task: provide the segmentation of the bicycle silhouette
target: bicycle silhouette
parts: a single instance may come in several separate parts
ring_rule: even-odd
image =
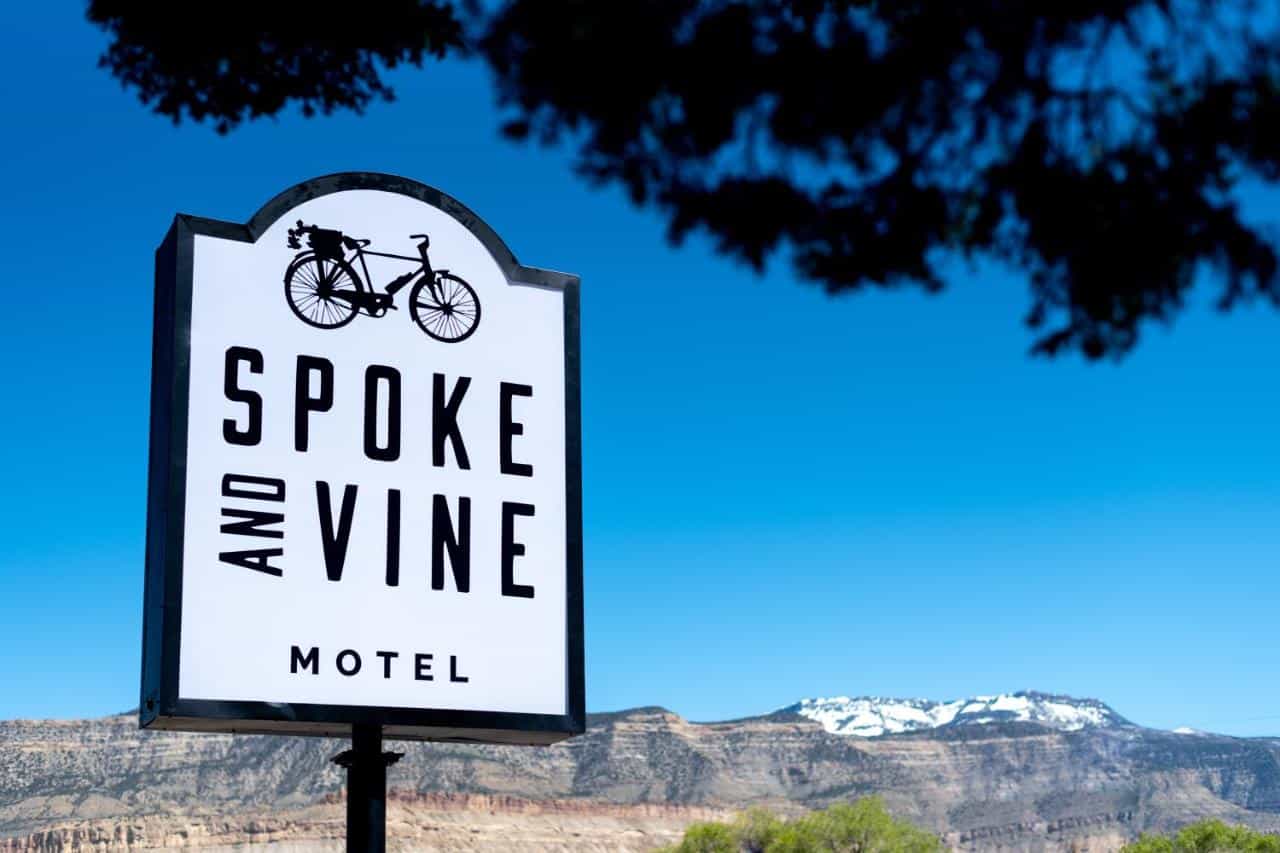
[[[409,235],[419,241],[417,257],[370,251],[371,240],[352,238],[335,229],[323,229],[297,220],[297,227],[288,230],[288,247],[300,250],[288,267],[284,277],[285,298],[296,316],[310,326],[326,329],[336,329],[349,323],[360,313],[379,318],[398,308],[393,301],[398,292],[417,279],[410,293],[410,312],[415,323],[430,337],[446,343],[460,342],[473,334],[480,321],[480,303],[474,290],[467,282],[445,270],[433,270],[428,257],[429,237],[425,234]],[[379,292],[374,290],[365,259],[366,255],[415,262],[419,268],[393,279]],[[299,239],[306,235],[309,249],[303,250]],[[358,260],[363,274],[363,279],[353,264]]]

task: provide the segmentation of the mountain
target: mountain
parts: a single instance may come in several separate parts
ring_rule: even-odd
[[[800,710],[836,706],[835,700],[813,700],[761,718],[696,724],[658,707],[589,716],[587,734],[549,748],[406,743],[391,746],[407,755],[389,771],[392,849],[549,850],[645,850],[671,839],[687,821],[758,804],[790,813],[875,794],[894,812],[941,834],[952,847],[967,850],[1111,850],[1143,831],[1164,832],[1207,816],[1280,832],[1280,740],[1177,734],[1131,724],[1100,703],[1032,693],[967,700],[952,714],[945,703],[850,699],[878,720],[844,728],[887,731],[876,736],[835,734]],[[227,850],[248,842],[278,853],[340,849],[342,772],[328,761],[347,744],[329,739],[140,732],[133,715],[79,721],[0,722],[0,852],[199,847]],[[937,723],[895,733],[886,727],[921,720]],[[852,718],[833,710],[831,724]]]
[[[919,699],[891,699],[875,697],[844,697],[805,699],[783,710],[817,721],[829,732],[835,734],[871,737],[947,727],[1005,722],[1030,722],[1063,731],[1105,726],[1112,727],[1133,725],[1100,701],[1029,691],[1017,693],[975,697],[944,702]]]

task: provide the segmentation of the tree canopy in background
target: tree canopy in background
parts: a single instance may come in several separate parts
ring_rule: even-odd
[[[145,3],[90,1],[88,19],[109,31],[112,41],[99,62],[159,113],[178,120],[210,121],[221,134],[229,131],[244,120],[274,115],[291,104],[298,104],[307,116],[342,109],[361,111],[374,99],[391,100],[394,92],[382,81],[382,72],[403,62],[421,66],[426,57],[440,58],[462,45],[462,27],[450,6],[407,0],[382,0],[359,14],[336,14],[322,5],[291,2]]]
[[[112,37],[101,64],[163,116],[210,122],[221,132],[296,104],[307,114],[364,109],[374,100],[394,97],[383,77],[388,67],[452,55],[480,57],[492,68],[509,138],[576,147],[578,170],[590,180],[624,186],[635,203],[661,210],[676,241],[697,230],[709,234],[723,253],[760,268],[777,253],[833,293],[875,286],[940,288],[956,259],[991,260],[1024,273],[1032,291],[1027,318],[1038,354],[1077,350],[1092,358],[1122,355],[1133,348],[1145,323],[1176,318],[1197,279],[1211,281],[1222,309],[1258,297],[1280,305],[1276,241],[1266,224],[1249,221],[1240,210],[1241,186],[1275,187],[1280,171],[1280,0],[1077,0],[1065,4],[1000,0],[848,0],[643,0],[506,0],[484,4],[393,0],[337,16],[314,4],[229,2],[180,9],[112,0],[91,0],[87,14]]]

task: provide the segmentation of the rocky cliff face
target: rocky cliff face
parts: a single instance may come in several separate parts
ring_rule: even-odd
[[[954,846],[973,849],[1110,849],[1141,831],[1163,831],[1207,815],[1280,831],[1280,741],[1159,732],[1124,723],[1063,730],[1020,720],[938,728],[871,738],[841,736],[794,712],[726,723],[694,724],[660,708],[591,716],[587,735],[550,748],[403,744],[406,755],[390,774],[408,838],[426,837],[431,825],[462,827],[475,817],[555,835],[556,845],[526,849],[591,849],[602,837],[588,827],[613,826],[618,844],[600,849],[646,849],[707,808],[711,814],[759,803],[791,811],[879,793],[895,812],[937,830]],[[321,739],[139,733],[132,715],[88,721],[0,723],[0,836],[13,839],[2,851],[234,845],[255,834],[282,850],[341,838],[341,771],[328,762],[345,744]],[[509,820],[517,803],[569,803],[586,811],[538,821]],[[424,796],[435,793],[491,797],[450,810]],[[502,839],[495,846],[456,849],[519,849],[515,836],[466,830],[459,837]]]
[[[395,851],[433,850],[508,851],[515,853],[556,850],[592,853],[643,851],[678,841],[686,825],[695,820],[717,820],[732,817],[727,810],[673,805],[618,805],[573,801],[531,801],[517,798],[451,794],[410,794],[392,791],[388,805],[388,848]],[[333,795],[310,807],[256,815],[246,814],[229,817],[175,815],[78,821],[0,841],[0,853],[47,853],[51,851],[82,851],[199,849],[204,853],[229,853],[250,848],[271,853],[338,853],[345,850],[345,817],[341,797]]]

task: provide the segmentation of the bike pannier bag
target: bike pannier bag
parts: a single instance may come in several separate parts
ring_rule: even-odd
[[[310,245],[319,257],[330,259],[343,259],[342,238],[342,232],[338,230],[322,229],[317,228],[312,231],[309,238]]]

